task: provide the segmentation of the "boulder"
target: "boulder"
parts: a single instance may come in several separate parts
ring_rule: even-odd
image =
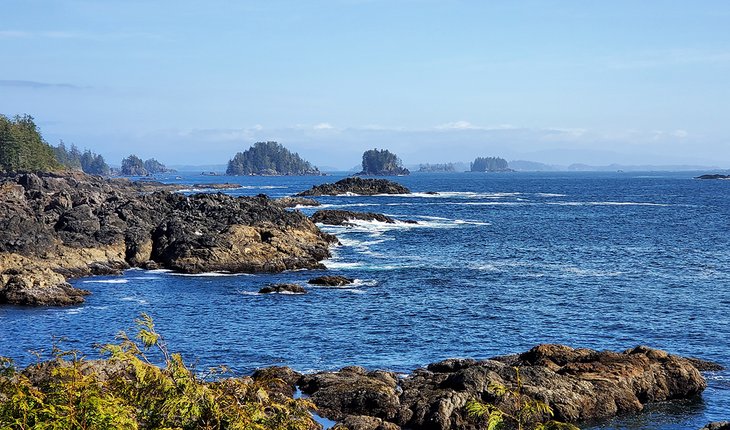
[[[312,401],[316,404],[321,415],[334,420],[341,420],[350,415],[363,415],[388,420],[395,419],[400,408],[400,401],[398,396],[396,375],[390,372],[377,371],[367,372],[364,368],[356,366],[342,368],[339,372],[323,372],[315,374],[302,376],[298,383],[303,393],[310,395]]]
[[[297,284],[273,284],[268,286],[267,286],[260,289],[258,293],[263,294],[278,293],[283,294],[305,294],[308,292],[303,287]]]
[[[309,190],[296,194],[296,197],[319,196],[330,196],[348,194],[365,195],[388,194],[411,194],[409,189],[397,183],[383,179],[365,179],[357,177],[349,177],[336,182],[333,184],[323,184],[315,186]]]
[[[341,286],[348,285],[354,282],[354,279],[341,276],[321,276],[309,280],[308,283],[313,285],[324,286]]]

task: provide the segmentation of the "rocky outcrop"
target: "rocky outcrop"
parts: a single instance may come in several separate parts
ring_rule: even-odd
[[[688,398],[699,395],[707,386],[700,373],[689,360],[647,347],[637,347],[621,353],[572,348],[560,345],[540,345],[522,354],[480,361],[468,359],[451,359],[429,365],[400,380],[393,373],[380,371],[368,372],[358,367],[348,367],[336,372],[324,372],[303,376],[298,380],[302,391],[309,394],[323,416],[338,421],[352,430],[406,428],[417,429],[476,429],[478,424],[466,415],[465,406],[470,399],[478,399],[501,406],[500,399],[488,388],[494,383],[513,388],[517,385],[515,367],[519,368],[523,394],[549,404],[554,411],[556,419],[567,422],[607,419],[616,415],[641,411],[646,403]]]
[[[309,284],[321,286],[343,286],[351,284],[354,282],[354,279],[341,276],[337,275],[335,276],[322,276],[311,279],[308,282]]]
[[[300,197],[283,197],[272,200],[273,202],[282,207],[289,208],[300,206],[306,206],[313,207],[320,206],[320,203],[316,200],[308,198]]]
[[[364,195],[391,194],[411,194],[409,189],[397,183],[383,179],[365,179],[357,177],[349,177],[336,182],[333,184],[323,184],[315,186],[309,190],[297,194],[298,197],[317,196],[330,196],[347,194]]]
[[[305,294],[308,292],[303,287],[297,284],[274,284],[261,288],[259,291],[260,294],[269,294],[274,293],[287,294]]]
[[[66,174],[28,174],[0,177],[0,278],[0,303],[32,305],[56,305],[80,303],[86,292],[74,289],[66,283],[66,278],[115,273],[130,267],[163,267],[186,273],[217,271],[240,272],[274,272],[307,268],[322,268],[320,261],[329,256],[328,245],[336,240],[333,236],[323,233],[303,214],[286,210],[264,196],[236,198],[222,194],[200,194],[189,196],[158,190],[154,184],[135,184],[123,179],[108,180],[78,173]]]
[[[351,225],[353,220],[374,221],[392,224],[396,222],[395,219],[382,214],[367,212],[357,212],[342,210],[321,210],[316,212],[311,216],[311,220],[315,223],[319,223],[329,225]]]

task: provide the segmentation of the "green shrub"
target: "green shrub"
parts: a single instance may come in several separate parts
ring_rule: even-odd
[[[294,399],[266,391],[265,384],[253,381],[249,378],[222,378],[227,369],[212,369],[206,376],[200,376],[184,363],[180,354],[170,353],[149,316],[143,314],[137,321],[138,331],[135,340],[120,332],[119,343],[101,346],[101,350],[108,356],[102,360],[88,360],[72,351],[53,350],[53,359],[18,371],[9,359],[0,359],[0,429],[89,429],[165,429],[308,430],[318,428],[309,411],[315,406],[305,399]],[[164,363],[161,367],[152,363],[155,358]]]

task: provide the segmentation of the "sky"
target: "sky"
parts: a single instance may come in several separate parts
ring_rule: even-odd
[[[730,168],[730,1],[617,0],[607,1],[367,0],[255,1],[39,0],[3,0],[0,35],[0,114],[32,114],[49,144],[64,142],[101,153],[113,166],[132,153],[169,164],[223,164],[256,141],[275,140],[317,165],[349,168],[359,164],[363,150],[388,147],[407,164],[466,161],[482,155],[559,164],[699,164]]]

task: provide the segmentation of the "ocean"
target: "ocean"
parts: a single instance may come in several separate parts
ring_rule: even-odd
[[[483,358],[525,351],[539,343],[559,343],[577,347],[618,350],[645,345],[730,366],[730,255],[730,181],[693,180],[694,172],[608,173],[419,173],[392,179],[412,189],[413,195],[320,197],[321,208],[298,208],[309,215],[316,209],[340,209],[384,213],[400,220],[415,220],[419,224],[362,222],[353,227],[321,227],[341,239],[324,271],[296,271],[277,274],[245,275],[220,274],[182,275],[164,271],[129,270],[123,275],[72,280],[73,285],[93,291],[84,305],[64,308],[0,307],[0,355],[14,358],[21,365],[36,361],[33,351],[48,355],[54,343],[95,356],[94,344],[112,342],[120,330],[133,331],[133,321],[142,311],[152,316],[170,348],[201,369],[226,364],[238,376],[263,366],[286,365],[303,372],[334,369],[353,364],[405,373],[432,362],[451,357]],[[698,429],[711,420],[730,419],[730,371],[707,373],[709,385],[701,399],[652,405],[647,411],[586,429]],[[227,192],[234,195],[289,196],[319,183],[336,181],[345,175],[314,177],[213,177],[185,174],[163,178],[174,183],[237,182],[245,187]],[[258,295],[259,288],[273,282],[298,282],[310,290],[306,295]],[[353,286],[320,289],[305,284],[308,279],[324,274],[340,274],[357,279]]]

